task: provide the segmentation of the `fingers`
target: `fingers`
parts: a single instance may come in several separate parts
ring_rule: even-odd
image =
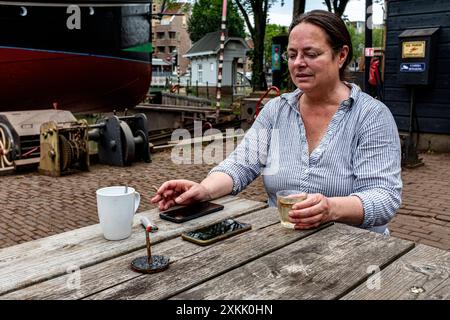
[[[199,184],[195,182],[187,180],[172,180],[164,182],[158,189],[157,193],[151,200],[152,203],[157,204],[160,210],[166,210],[170,207],[177,204],[183,205],[187,205],[192,203],[198,201],[206,200],[208,194],[206,189]]]
[[[163,211],[168,209],[176,204],[174,200],[165,201],[163,200],[158,203],[159,210]]]
[[[169,190],[161,194],[156,194],[154,197],[150,199],[151,203],[155,204],[158,203],[163,200],[168,201],[166,200],[172,199],[178,195],[174,192],[170,190]]]
[[[160,195],[156,194],[153,198],[150,199],[150,202],[154,204],[155,204],[162,200],[162,197]]]
[[[307,199],[301,202],[297,203],[292,206],[292,209],[289,213],[289,218],[290,222],[294,223],[298,229],[306,229],[313,228],[317,226],[326,221],[327,221],[329,213],[329,204],[327,198],[321,194],[310,194]]]
[[[199,184],[196,184],[190,188],[185,192],[179,195],[175,200],[176,203],[181,204],[189,204],[193,202],[200,201],[205,201],[211,199],[211,198],[207,189],[203,186]]]
[[[163,183],[158,190],[157,194],[165,194],[166,190],[170,190],[181,193],[185,191],[193,185],[197,183],[194,182],[189,180],[179,179],[181,180],[170,180]]]
[[[328,211],[326,207],[320,204],[312,207],[300,210],[291,210],[289,213],[289,219],[294,223],[308,223],[315,222],[316,217],[320,216],[322,220],[324,215],[328,215]]]
[[[314,206],[314,205],[319,204],[322,200],[324,196],[321,194],[308,194],[306,199],[302,201],[296,203],[291,207],[293,208],[291,209],[298,210]]]
[[[179,195],[178,196],[175,200],[176,203],[179,204],[186,204],[197,198],[199,191],[198,193],[198,188],[194,187],[190,189],[189,189],[185,192]]]
[[[308,218],[290,218],[289,221],[295,224],[310,225],[314,224],[319,223],[323,220],[324,215],[322,214],[318,214]]]
[[[150,201],[155,204],[160,202],[162,200],[168,201],[174,199],[187,190],[193,185],[197,183],[187,180],[170,180],[165,182],[157,189],[157,193]]]
[[[298,210],[291,210],[289,213],[289,217],[296,218],[302,218],[302,219],[311,217],[319,214],[323,212],[324,210],[324,208],[320,205],[316,205],[314,206],[309,208]]]

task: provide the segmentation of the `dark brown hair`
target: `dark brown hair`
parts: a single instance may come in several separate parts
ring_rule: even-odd
[[[344,21],[337,15],[328,11],[322,10],[314,10],[300,15],[294,18],[289,28],[289,35],[296,26],[301,23],[309,23],[319,27],[325,32],[329,44],[333,49],[336,55],[346,44],[349,48],[349,51],[345,62],[339,71],[340,79],[344,81],[344,73],[346,68],[351,61],[353,56],[353,49],[350,35]]]

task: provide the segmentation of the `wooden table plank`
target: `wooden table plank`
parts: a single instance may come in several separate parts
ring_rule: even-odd
[[[109,241],[104,239],[99,224],[18,245],[0,250],[0,295],[65,274],[73,268],[81,269],[131,252],[145,247],[145,236],[139,222],[141,216],[147,216],[158,225],[159,230],[151,239],[155,243],[176,237],[184,231],[189,231],[199,227],[209,225],[216,221],[229,217],[236,217],[266,207],[268,204],[234,197],[226,197],[213,201],[225,205],[224,210],[181,224],[174,223],[160,219],[158,210],[156,209],[137,214],[134,219],[132,235],[127,239],[119,241]]]
[[[166,299],[178,293],[193,287],[228,271],[241,266],[264,255],[318,231],[319,230],[296,231],[283,228],[278,221],[278,215],[275,209],[268,209],[266,215],[271,212],[273,225],[257,230],[251,230],[228,239],[211,245],[204,250],[175,262],[164,272],[145,276],[135,279],[126,282],[92,296],[88,299]]]
[[[148,275],[142,275],[131,270],[130,264],[133,259],[140,256],[146,255],[146,249],[141,249],[125,255],[82,269],[79,275],[79,287],[73,285],[76,279],[73,274],[67,274],[18,290],[11,292],[0,297],[0,299],[79,299],[96,293],[132,279],[146,277]],[[179,260],[209,249],[186,241],[181,240],[181,236],[177,238],[161,242],[151,247],[153,254],[169,256],[171,264]],[[257,230],[275,224],[279,223],[278,215],[274,213],[273,209],[267,208],[239,217],[238,221],[249,223],[252,225],[252,230]],[[151,234],[152,240],[155,234]],[[231,239],[224,241],[233,241]]]
[[[414,243],[392,237],[385,237],[379,234],[341,224],[336,224],[299,241],[297,241],[274,252],[177,295],[173,299],[313,299],[334,299],[338,298],[357,286],[368,278],[368,268],[373,265],[383,267],[414,247]]]
[[[447,300],[450,299],[450,252],[421,244],[418,246],[377,274],[373,276],[370,286],[362,284],[342,298],[346,300],[353,299],[382,299],[389,300],[400,299],[404,300],[429,299]]]

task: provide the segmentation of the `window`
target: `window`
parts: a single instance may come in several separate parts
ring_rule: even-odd
[[[169,19],[166,15],[166,17],[163,17],[160,21],[160,25],[170,25],[172,21],[175,16],[171,16]]]
[[[214,69],[214,63],[210,63],[210,71],[212,71],[213,73]]]
[[[158,46],[157,49],[157,53],[165,53],[165,47],[163,46]]]
[[[169,31],[169,38],[172,39],[176,39],[176,32]]]
[[[157,32],[157,39],[164,39],[165,33],[163,32]]]
[[[176,46],[169,46],[169,52],[171,53],[175,51],[176,50]]]
[[[203,66],[204,65],[200,64],[198,66],[198,82],[201,83],[203,82]]]

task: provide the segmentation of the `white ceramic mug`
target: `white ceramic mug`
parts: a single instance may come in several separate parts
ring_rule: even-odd
[[[109,240],[121,240],[127,238],[131,235],[134,215],[135,214],[140,203],[140,195],[133,187],[117,186],[112,186],[99,189],[96,192],[98,213],[101,227],[105,238]]]

